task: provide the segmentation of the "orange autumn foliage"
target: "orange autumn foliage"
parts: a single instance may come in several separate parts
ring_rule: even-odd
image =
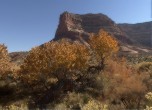
[[[98,34],[94,34],[90,36],[89,43],[91,47],[96,53],[98,56],[98,57],[103,58],[101,57],[106,57],[110,56],[115,53],[119,50],[118,46],[118,42],[109,34],[105,31],[104,30],[100,30]]]
[[[43,78],[44,78],[45,81],[48,77],[54,77],[58,79],[63,79],[67,77],[68,76],[73,77],[76,72],[74,73],[71,71],[77,70],[81,71],[87,67],[87,62],[89,58],[89,54],[87,49],[85,46],[78,42],[69,42],[68,40],[64,39],[63,39],[59,41],[52,41],[43,45],[42,47],[37,47],[32,49],[21,67],[21,72],[26,74],[22,74],[24,78],[24,80],[33,81],[37,81]],[[28,80],[29,79],[31,80]]]
[[[2,76],[6,76],[5,75],[12,70],[11,69],[10,61],[7,49],[8,48],[4,45],[0,44],[0,73]]]

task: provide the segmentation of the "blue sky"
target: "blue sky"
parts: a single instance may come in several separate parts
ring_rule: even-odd
[[[74,13],[82,14],[89,13],[102,13],[107,15],[108,16],[117,23],[137,23],[142,22],[151,21],[151,0],[0,0],[0,43],[4,43],[8,48],[9,52],[16,51],[21,51],[30,50],[32,47],[37,46],[52,39],[54,36],[58,23],[60,14],[64,12],[64,11],[68,11]]]

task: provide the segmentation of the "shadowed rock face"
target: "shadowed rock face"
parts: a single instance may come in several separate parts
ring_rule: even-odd
[[[110,18],[103,14],[88,14],[82,15],[69,13],[67,12],[63,12],[65,13],[61,14],[59,23],[54,40],[57,40],[63,38],[69,38],[73,40],[78,39],[80,34],[81,34],[81,37],[86,40],[89,36],[89,33],[96,33],[101,29],[103,29],[107,31],[117,39],[121,42],[124,43],[131,44],[131,41],[128,39],[126,34],[120,30],[120,29],[115,23],[115,22],[110,19]]]

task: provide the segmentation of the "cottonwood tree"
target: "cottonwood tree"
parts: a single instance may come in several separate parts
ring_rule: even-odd
[[[98,66],[92,66],[87,70],[89,71],[93,68],[94,68],[100,71],[101,70],[103,70],[105,65],[105,58],[107,58],[117,53],[119,49],[118,43],[116,39],[115,39],[107,32],[103,30],[101,30],[96,34],[91,34],[91,35],[88,42],[89,43],[91,48],[93,51],[97,61],[99,61],[99,62]]]
[[[90,36],[89,43],[92,49],[95,51],[99,58],[107,57],[117,52],[119,49],[117,40],[112,37],[109,33],[103,30],[100,30],[98,34],[93,34]]]
[[[89,56],[88,49],[83,45],[77,41],[75,42],[71,42],[65,39],[63,39],[59,41],[52,41],[48,43],[47,43],[40,47],[36,47],[31,50],[29,54],[25,60],[23,65],[21,67],[22,74],[21,75],[22,79],[24,82],[33,83],[37,84],[39,82],[43,82],[43,85],[47,80],[49,78],[55,78],[59,81],[60,81],[67,78],[75,79],[77,75],[79,72],[77,71],[83,71],[87,66],[88,65],[87,62],[90,57]]]
[[[8,53],[7,48],[4,44],[0,44],[0,74],[2,77],[7,76],[8,73],[10,73],[11,69],[10,59]]]

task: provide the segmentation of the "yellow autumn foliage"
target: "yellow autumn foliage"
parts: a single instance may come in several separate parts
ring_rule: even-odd
[[[11,68],[9,60],[10,60],[9,57],[8,53],[7,48],[5,45],[1,44],[0,45],[0,75],[4,76],[4,75],[10,71],[11,71]]]
[[[45,78],[50,77],[54,77],[58,79],[62,79],[68,76],[73,76],[74,73],[71,71],[75,70],[79,70],[80,71],[86,68],[87,66],[87,62],[89,58],[89,53],[86,47],[77,41],[78,42],[71,42],[65,39],[63,39],[59,41],[52,41],[47,43],[40,47],[36,47],[31,50],[29,54],[25,60],[23,65],[21,67],[22,73],[24,73],[23,76],[26,76],[27,81],[29,79],[35,81],[40,79],[43,78],[46,80]]]
[[[105,31],[104,30],[100,30],[98,34],[94,34],[90,36],[89,43],[91,47],[96,53],[97,56],[98,54],[98,57],[103,58],[101,57],[106,57],[110,56],[115,53],[119,50],[118,46],[118,42],[109,34]]]

